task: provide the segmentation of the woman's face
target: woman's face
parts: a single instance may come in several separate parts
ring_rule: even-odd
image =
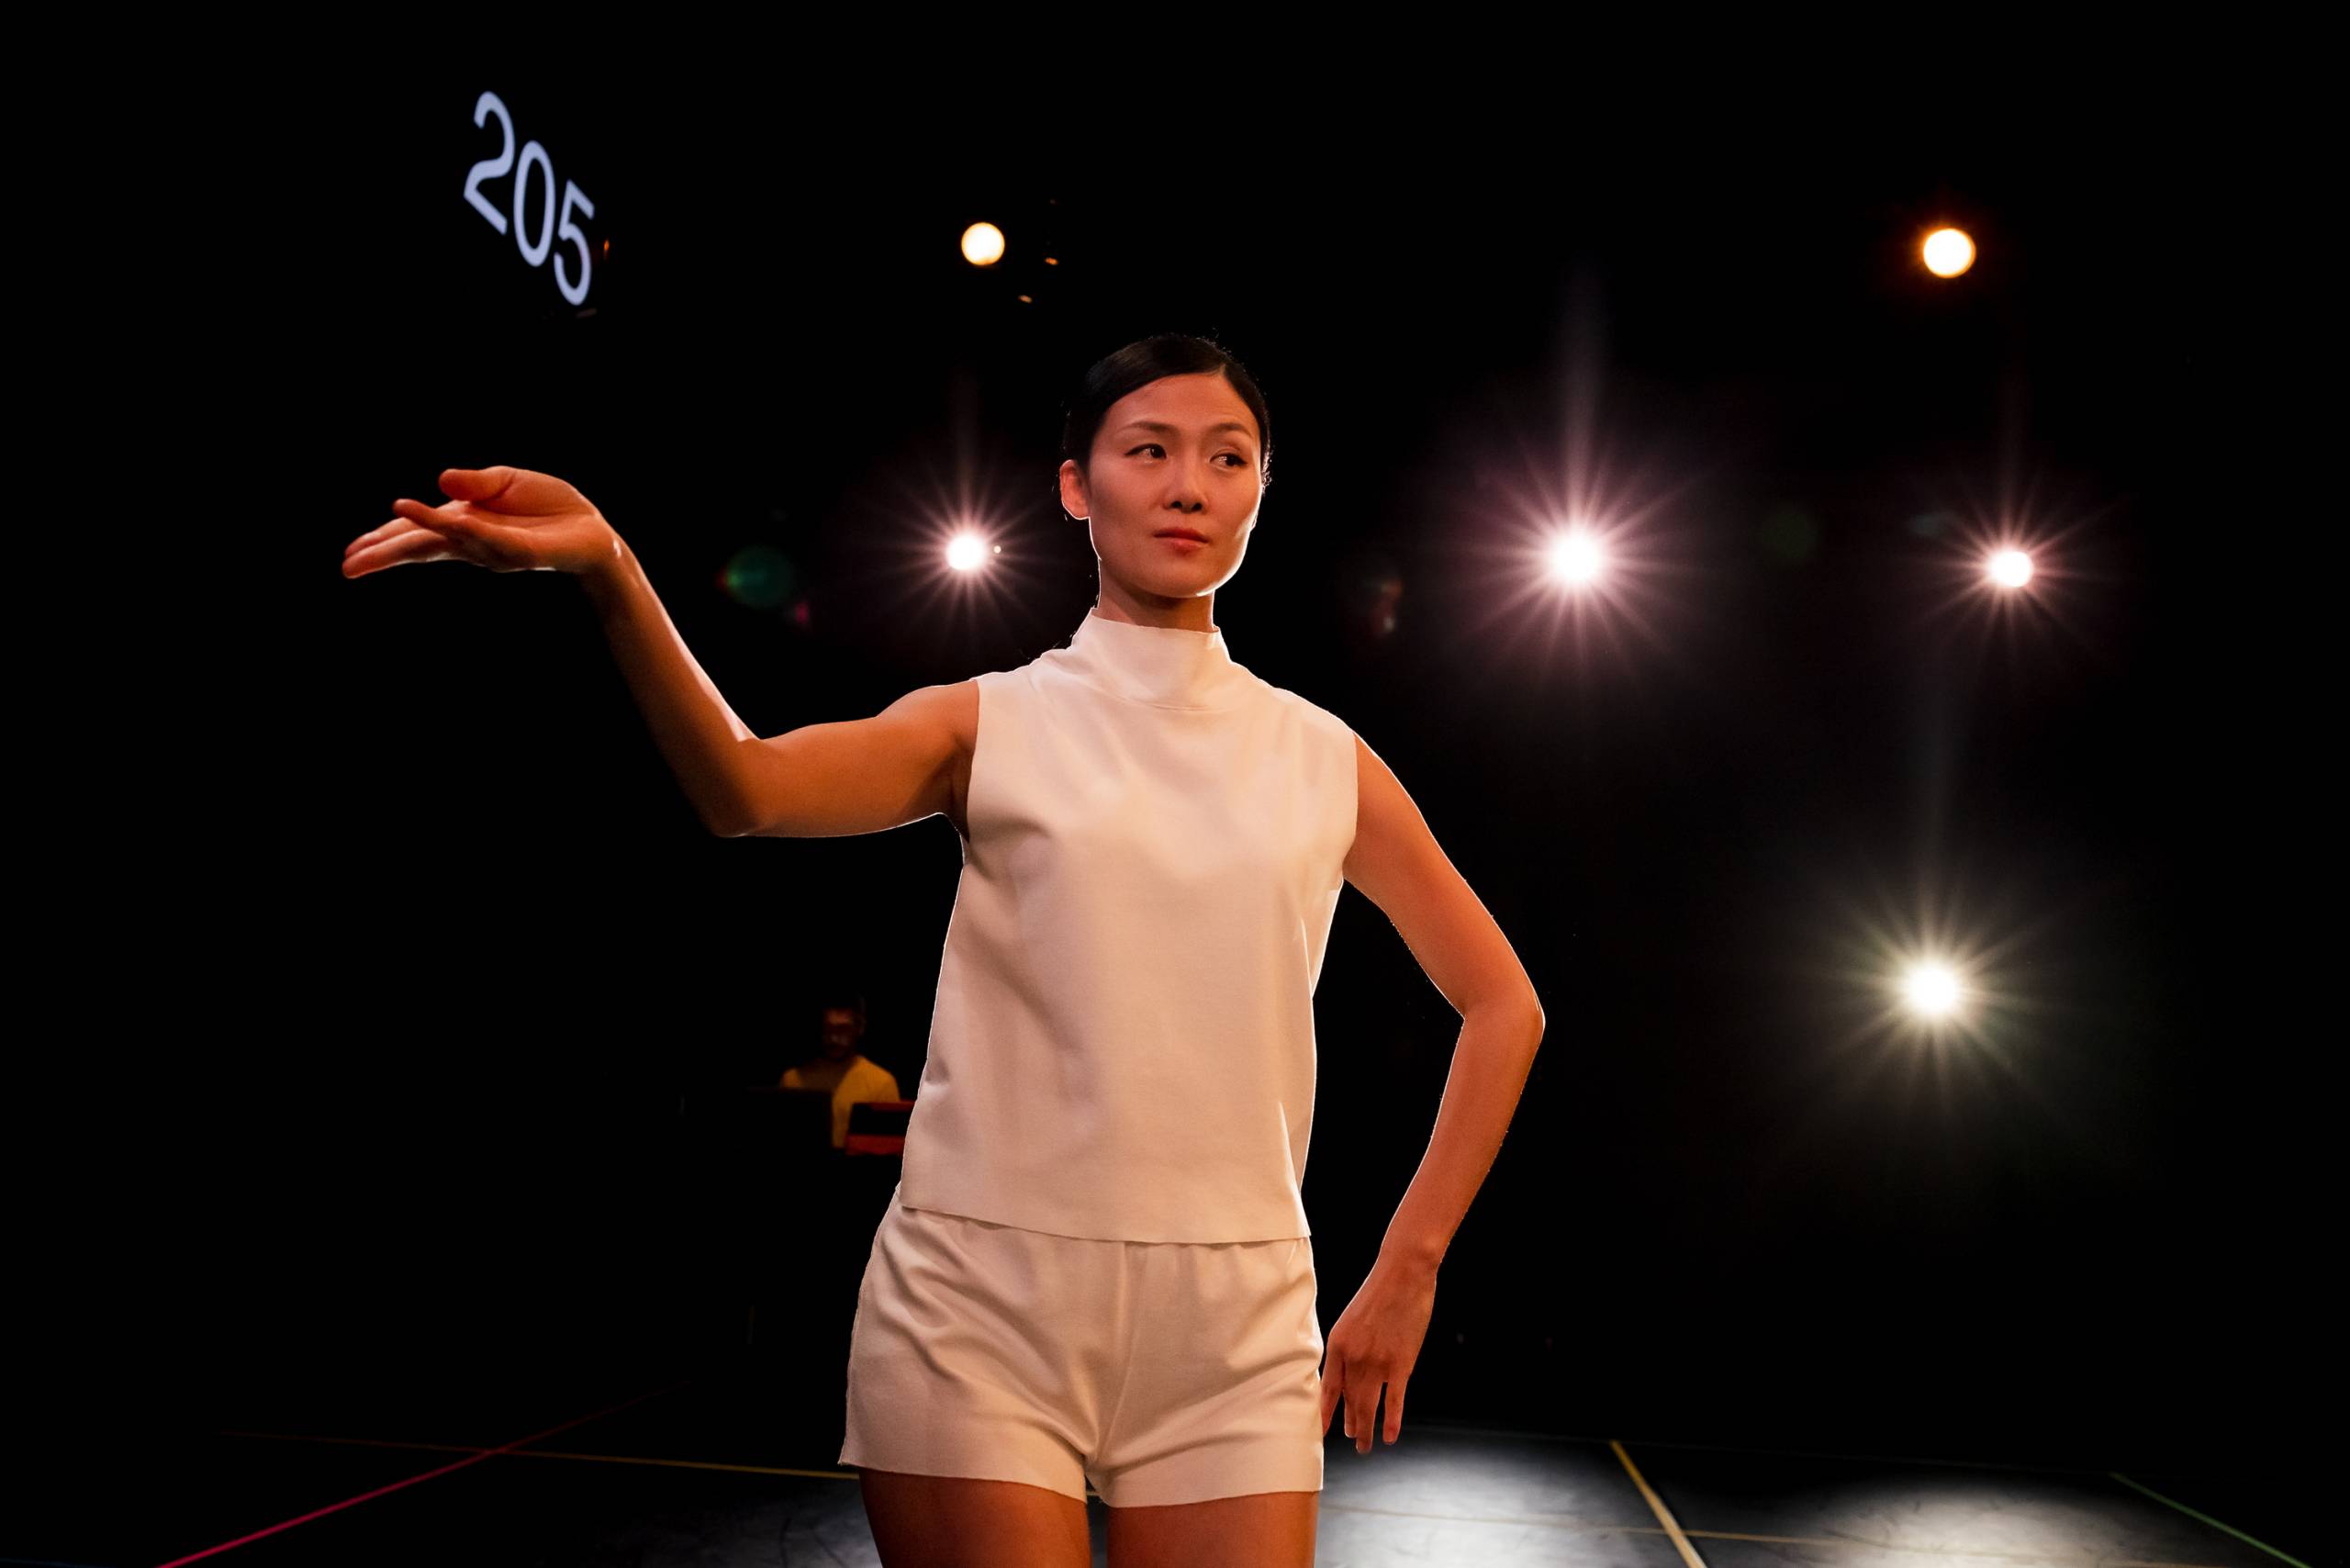
[[[1124,595],[1149,609],[1169,609],[1170,602],[1203,599],[1237,573],[1262,495],[1259,430],[1248,407],[1221,373],[1165,376],[1127,395],[1110,407],[1093,442],[1087,476],[1066,461],[1060,474],[1063,504],[1072,517],[1086,519],[1103,575],[1103,596]],[[1180,542],[1168,534],[1178,530],[1202,536],[1202,543]]]

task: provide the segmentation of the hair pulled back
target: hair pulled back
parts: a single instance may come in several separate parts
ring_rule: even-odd
[[[1222,374],[1251,411],[1259,431],[1259,484],[1269,485],[1271,442],[1268,410],[1255,381],[1234,355],[1211,339],[1179,333],[1163,333],[1135,342],[1102,358],[1088,369],[1066,412],[1060,454],[1088,475],[1091,452],[1104,416],[1118,400],[1158,379],[1172,375]]]

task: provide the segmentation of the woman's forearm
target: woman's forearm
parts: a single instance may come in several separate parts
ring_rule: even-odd
[[[581,575],[582,584],[606,633],[615,657],[660,750],[706,828],[714,834],[730,836],[742,831],[744,743],[758,738],[737,717],[688,649],[631,549],[618,541],[610,564]]]
[[[1386,1233],[1382,1257],[1433,1271],[1438,1266],[1499,1151],[1528,1078],[1543,1032],[1539,1005],[1497,1002],[1473,1007],[1465,1014],[1428,1148]]]

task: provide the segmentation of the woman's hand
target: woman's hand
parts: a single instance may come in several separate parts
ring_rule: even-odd
[[[477,470],[444,469],[437,483],[451,500],[436,508],[405,498],[393,502],[396,519],[353,540],[346,548],[341,572],[349,579],[403,564],[460,559],[495,571],[551,570],[588,575],[619,562],[623,545],[598,510],[573,486],[550,475],[507,465]]]
[[[1391,1446],[1399,1440],[1405,1383],[1417,1360],[1431,1316],[1436,1285],[1436,1268],[1382,1254],[1327,1338],[1322,1381],[1322,1406],[1325,1435],[1342,1393],[1347,1409],[1346,1431],[1364,1454],[1371,1450],[1382,1383],[1386,1389],[1385,1440]]]

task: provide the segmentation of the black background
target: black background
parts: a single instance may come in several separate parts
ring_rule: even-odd
[[[180,167],[238,170],[160,228],[172,281],[119,301],[156,320],[138,454],[181,466],[118,596],[68,590],[128,767],[98,781],[106,823],[60,907],[85,930],[82,1025],[39,1046],[17,1121],[34,1276],[77,1349],[50,1368],[111,1367],[179,1417],[329,1367],[692,1347],[715,1333],[716,1255],[792,1235],[821,1190],[751,1205],[710,1190],[677,1106],[812,1055],[814,990],[845,978],[871,999],[870,1054],[913,1092],[960,857],[945,821],[843,840],[711,839],[655,751],[575,582],[443,564],[345,581],[342,547],[450,466],[527,465],[577,483],[630,541],[700,665],[759,734],[873,712],[909,688],[1014,666],[1064,639],[1093,599],[1091,552],[1051,490],[1063,400],[1094,356],[1162,329],[1214,333],[1252,368],[1272,409],[1273,478],[1246,566],[1216,605],[1236,659],[1345,717],[1393,767],[1532,975],[1550,1029],[1508,1139],[1445,1265],[1414,1407],[1505,1425],[1989,1457],[2228,1463],[2245,1425],[2292,1412],[2317,1366],[2319,969],[2287,956],[2326,908],[2301,756],[2333,722],[2279,641],[2308,509],[2249,460],[2245,432],[2280,396],[2249,366],[2296,267],[2266,185],[2293,146],[2154,95],[1922,131],[1859,106],[1815,124],[1483,113],[1169,130],[1147,116],[934,108],[923,95],[811,97],[445,62],[385,88],[334,82],[214,101]],[[1316,996],[1320,1085],[1308,1182],[1326,1326],[1346,1305],[1425,1148],[1458,1025],[1378,909],[1347,894]],[[588,314],[461,198],[486,88],[596,205]],[[1881,952],[1928,924],[1980,954],[1999,1007],[1981,1030],[1926,1039],[1884,1018]],[[1539,589],[1526,543],[1569,479],[1630,559],[1611,601],[1572,609]],[[2043,576],[2020,608],[1969,590],[1969,539],[1999,522],[2043,544]],[[983,582],[945,584],[933,544],[950,508],[985,520],[1006,558]],[[756,544],[791,563],[785,602],[758,609],[724,591],[726,564]],[[1975,233],[1979,264],[1948,284],[1916,266],[1915,239],[1938,220]],[[956,237],[983,217],[1011,237],[1002,267],[968,267]]]

